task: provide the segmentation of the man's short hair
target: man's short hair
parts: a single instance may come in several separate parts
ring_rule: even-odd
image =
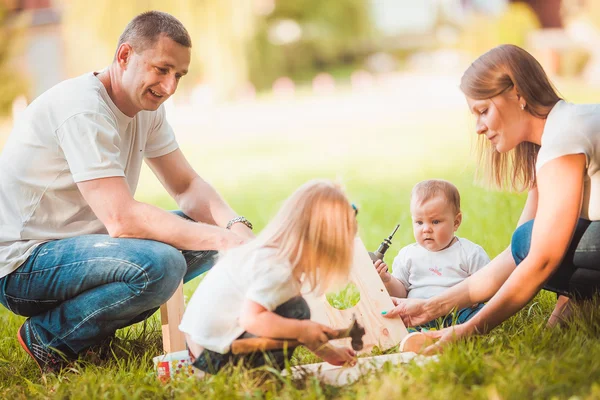
[[[452,207],[455,214],[461,213],[460,206],[460,195],[458,190],[455,185],[445,180],[437,179],[430,179],[432,180],[427,180],[417,183],[412,190],[411,195],[411,201],[414,201],[416,205],[421,205],[432,198],[440,195],[444,197],[448,205]]]
[[[124,43],[129,43],[136,53],[140,53],[154,45],[162,34],[179,44],[188,48],[192,48],[191,38],[187,30],[180,21],[168,13],[157,11],[148,11],[138,15],[129,22],[119,39],[117,49]]]

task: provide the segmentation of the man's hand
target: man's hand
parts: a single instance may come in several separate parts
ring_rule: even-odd
[[[327,343],[328,343],[329,339],[328,335],[334,337],[337,332],[331,328],[321,324],[308,320],[301,320],[301,330],[297,338],[299,342],[305,345],[310,349],[313,350],[317,349]]]
[[[246,242],[250,240],[255,238],[255,236],[252,231],[252,230],[242,223],[236,223],[231,226],[230,230],[234,233],[243,238],[247,239]]]
[[[226,243],[224,244],[223,249],[225,249],[234,248],[242,245],[250,241],[253,237],[243,236],[229,230],[224,230],[226,231],[225,236]]]
[[[394,318],[398,317],[401,318],[405,326],[409,327],[413,326],[417,326],[428,322],[437,317],[435,316],[430,316],[426,311],[425,305],[428,300],[422,299],[402,299],[395,297],[390,297],[395,306],[392,310],[385,310],[381,313],[387,318]]]
[[[388,271],[388,267],[386,263],[382,260],[378,260],[374,262],[374,266],[376,269],[383,283],[389,283],[392,278],[391,274]]]

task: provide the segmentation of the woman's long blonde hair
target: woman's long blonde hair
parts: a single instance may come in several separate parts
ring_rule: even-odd
[[[277,214],[256,238],[248,244],[249,248],[269,247],[276,248],[278,258],[289,260],[296,276],[303,275],[312,290],[323,294],[332,283],[347,279],[353,259],[354,241],[357,231],[356,212],[339,185],[323,180],[314,180],[306,183],[296,190],[285,202]]]
[[[477,100],[491,99],[508,91],[514,87],[526,102],[525,110],[535,117],[545,119],[553,107],[561,98],[538,61],[526,51],[516,45],[501,45],[490,50],[474,61],[462,76],[460,88],[467,97]],[[479,167],[478,176],[482,175],[490,182],[501,189],[509,187],[514,190],[525,190],[534,187],[536,179],[535,165],[540,145],[528,142],[522,142],[509,152],[505,153],[498,153],[490,142],[481,137],[478,144]]]

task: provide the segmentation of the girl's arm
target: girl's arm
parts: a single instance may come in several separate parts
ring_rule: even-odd
[[[386,312],[385,316],[390,318],[395,317],[401,317],[405,325],[410,326],[419,325],[448,314],[454,310],[472,306],[474,304],[488,301],[500,288],[506,281],[516,267],[511,251],[509,246],[486,266],[460,283],[446,290],[439,295],[428,299],[393,299],[396,306],[391,310]],[[532,219],[536,216],[538,196],[538,189],[534,188],[529,191],[527,200],[518,222],[517,227]]]
[[[241,315],[239,319],[240,326],[246,331],[254,335],[261,337],[267,337],[285,339],[295,339],[312,349],[316,349],[329,341],[328,335],[335,335],[336,331],[328,327],[309,320],[301,320],[283,317],[272,312],[256,302],[246,299],[242,306]]]
[[[239,320],[241,326],[248,332],[257,336],[287,339],[295,339],[304,344],[319,357],[334,365],[343,365],[345,364],[354,365],[356,362],[355,352],[348,348],[341,348],[333,346],[328,343],[329,339],[327,335],[335,335],[336,331],[328,327],[309,320],[299,320],[291,318],[286,318],[276,314],[268,310],[259,304],[250,300],[246,299],[242,307],[242,313]]]

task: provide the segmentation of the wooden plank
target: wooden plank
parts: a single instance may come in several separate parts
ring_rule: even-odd
[[[317,297],[311,293],[303,293],[311,309],[311,320],[339,329],[348,327],[354,314],[360,324],[365,327],[366,333],[363,339],[364,347],[360,354],[370,353],[374,346],[378,346],[381,350],[386,350],[398,344],[408,333],[401,319],[388,319],[381,316],[381,311],[392,309],[393,304],[385,287],[376,271],[365,247],[358,236],[355,240],[354,258],[349,280],[354,283],[360,292],[360,302],[350,309],[338,310],[332,307],[327,301],[325,295]],[[344,339],[335,342],[350,346],[350,339]]]
[[[369,357],[365,357],[359,358],[356,365],[352,367],[333,366],[327,363],[322,363],[302,365],[291,368],[291,374],[293,379],[301,379],[309,375],[315,375],[321,381],[328,384],[336,386],[340,386],[352,383],[365,374],[373,370],[379,369],[387,362],[397,365],[409,363],[417,354],[408,352],[406,353],[398,353]],[[284,370],[282,374],[287,376],[288,372]],[[424,356],[417,356],[424,360]]]
[[[178,327],[181,321],[184,310],[183,283],[182,281],[170,299],[164,304],[160,308],[163,343],[163,349],[166,354],[174,352],[181,351],[186,349],[185,337]]]

